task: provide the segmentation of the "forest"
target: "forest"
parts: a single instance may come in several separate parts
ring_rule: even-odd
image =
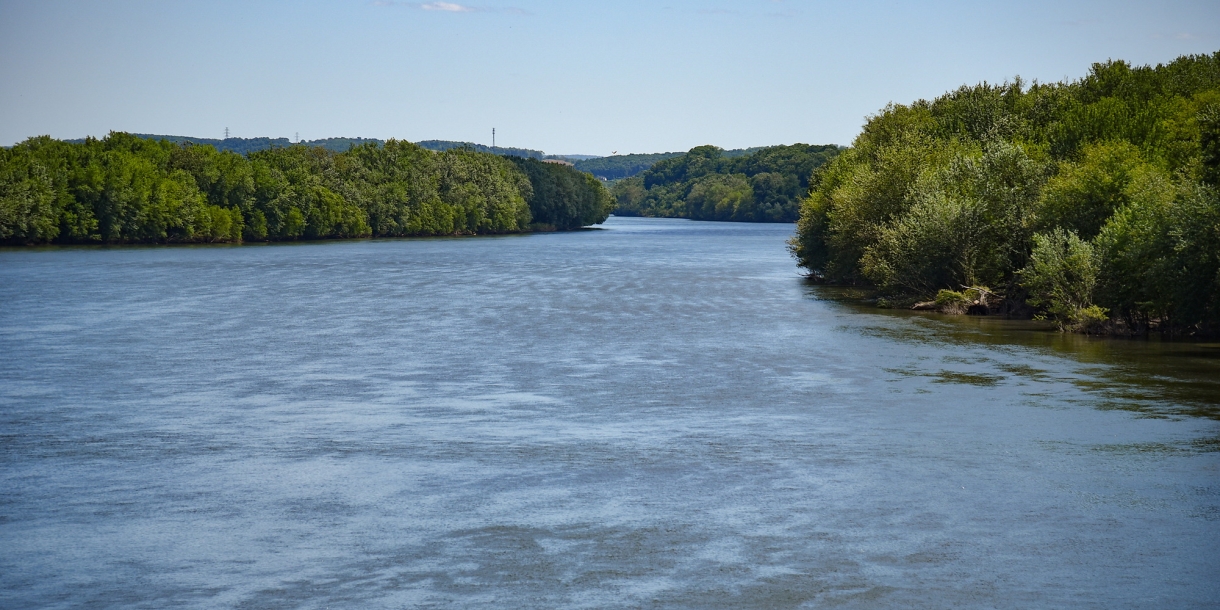
[[[229,137],[222,139],[199,138],[195,137],[167,135],[132,133],[136,137],[154,140],[164,140],[177,144],[187,143],[212,146],[218,150],[245,154],[278,147],[287,147],[293,144],[288,138],[255,137],[251,138]],[[343,152],[354,146],[370,143],[381,144],[381,139],[333,137],[308,141],[300,141],[299,144],[309,147],[319,147],[336,152]],[[85,138],[64,140],[69,143],[80,144],[86,142]]]
[[[614,204],[613,198],[597,178],[590,174],[559,164],[543,162],[533,158],[512,156],[506,158],[528,177],[532,187],[527,200],[534,218],[544,219],[544,223],[557,230],[571,230],[600,223],[607,217]]]
[[[840,154],[840,146],[795,144],[727,152],[715,146],[699,146],[682,155],[659,161],[636,176],[616,182],[612,190],[616,200],[615,214],[629,216],[675,217],[702,220],[760,222],[795,222],[799,215],[801,198],[807,193],[812,172]]]
[[[1145,333],[1152,330],[1181,335],[1216,335],[1220,325],[1220,54],[1188,56],[1152,68],[1115,60],[1095,64],[1083,79],[1048,84],[1013,82],[965,86],[929,101],[889,105],[869,120],[850,148],[814,173],[790,249],[814,281],[873,286],[880,294],[879,304],[954,311],[1000,312],[1045,317],[1066,330],[1106,333]]]
[[[187,143],[212,146],[218,150],[246,154],[273,148],[287,147],[294,144],[287,138],[254,137],[250,138],[230,137],[222,139],[216,139],[181,136],[134,133],[136,137],[153,140],[164,140],[177,144]],[[440,140],[423,140],[415,143],[420,147],[436,151],[444,151],[459,148],[505,156],[516,156],[540,159],[551,158],[542,151],[509,147],[494,147],[468,142]],[[318,147],[334,152],[346,152],[349,148],[371,143],[379,145],[385,142],[376,138],[346,137],[331,137],[322,139],[297,141],[298,144],[308,147]],[[65,140],[70,143],[80,144],[85,142],[86,138]]]
[[[537,150],[511,147],[490,146],[468,142],[464,142],[441,140],[423,140],[415,143],[418,145],[429,150],[444,151],[460,148],[478,152],[495,154],[503,156],[520,157],[539,159],[547,158],[546,154],[542,151]]]
[[[268,148],[243,155],[211,146],[149,139],[114,131],[105,138],[72,143],[39,136],[0,151],[0,243],[20,245],[46,243],[227,242],[337,238],[511,233],[535,230],[573,229],[604,221],[614,204],[608,190],[593,176],[553,163],[541,169],[515,159],[458,148],[437,152],[404,141],[368,142],[340,152],[302,145]]]
[[[635,154],[616,155],[579,160],[574,163],[576,169],[590,173],[599,178],[606,180],[617,180],[630,177],[640,173],[660,161],[680,156],[684,154],[679,152]]]

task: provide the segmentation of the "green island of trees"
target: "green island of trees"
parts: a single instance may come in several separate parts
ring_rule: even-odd
[[[930,101],[888,106],[870,119],[851,147],[815,173],[790,248],[815,281],[871,285],[881,293],[880,305],[916,303],[917,308],[1046,316],[1066,329],[1088,332],[1137,333],[1155,329],[1181,335],[1216,335],[1220,323],[1220,52],[1210,55],[1185,56],[1165,65],[1134,67],[1120,60],[1094,64],[1088,76],[1071,82],[964,86]]]
[[[727,152],[715,146],[699,146],[682,155],[659,161],[637,175],[615,183],[612,190],[617,203],[615,214],[627,216],[675,217],[702,220],[760,222],[794,222],[798,219],[801,198],[808,190],[810,177],[814,170],[837,156],[841,149],[834,145],[795,144]]]
[[[302,145],[267,148],[242,155],[210,146],[150,139],[115,131],[105,138],[72,143],[39,136],[0,151],[0,244],[69,243],[226,242],[384,236],[417,236],[509,233],[536,230],[567,230],[604,221],[614,205],[609,192],[594,176],[563,166],[454,148],[439,153],[404,141],[366,142],[341,152]]]

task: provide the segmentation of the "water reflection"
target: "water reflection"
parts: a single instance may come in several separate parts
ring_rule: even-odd
[[[1029,351],[1067,357],[1081,365],[1070,375],[1057,374],[1097,396],[1096,408],[1129,410],[1149,416],[1188,416],[1220,419],[1220,343],[1158,337],[1101,337],[1059,332],[1046,322],[1006,319],[1000,316],[956,316],[896,309],[879,309],[872,305],[864,291],[843,287],[805,285],[809,298],[832,302],[860,315],[860,319],[843,326],[856,332],[902,342],[990,348],[988,355],[971,357],[970,364],[992,366],[993,373],[889,369],[896,374],[930,377],[939,382],[993,386],[1008,378],[1042,382],[1055,378],[1049,371],[1020,362]]]

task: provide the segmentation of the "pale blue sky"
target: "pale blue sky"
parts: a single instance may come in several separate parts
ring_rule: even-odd
[[[705,142],[729,148],[798,142],[849,144],[866,118],[888,103],[930,98],[959,85],[1021,77],[1049,81],[1083,76],[1092,62],[1118,57],[1140,64],[1166,62],[1182,54],[1220,51],[1220,1],[1101,2],[820,2],[792,0],[563,2],[546,0],[463,0],[459,2],[259,1],[0,0],[0,144],[7,145],[41,133],[67,139],[117,130],[219,138],[227,126],[233,135],[316,138],[335,136],[490,141],[491,127],[497,127],[497,143],[567,154],[685,150]]]

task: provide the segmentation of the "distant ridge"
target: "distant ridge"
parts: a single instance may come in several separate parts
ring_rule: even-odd
[[[190,143],[202,145],[210,145],[221,151],[229,151],[242,154],[279,147],[293,146],[293,142],[286,138],[271,138],[267,137],[214,139],[185,136],[135,133],[130,134],[143,139],[163,140],[175,143]],[[548,157],[543,151],[509,147],[491,147],[476,143],[440,140],[427,140],[414,143],[426,149],[442,151],[458,148],[466,148],[474,151],[509,156],[543,159]],[[358,146],[368,143],[383,144],[384,140],[373,138],[359,138],[334,137],[322,139],[301,141],[296,144],[313,147],[319,147],[336,152],[343,152],[354,146]],[[550,156],[574,161],[596,157],[591,155]],[[85,139],[64,140],[71,143],[83,143]]]
[[[543,151],[528,149],[508,147],[492,147],[480,144],[465,142],[438,140],[426,140],[415,143],[421,147],[432,150],[443,151],[458,148],[466,148],[478,152],[490,153],[505,156],[544,159],[549,157]]]
[[[576,169],[590,173],[604,180],[613,180],[631,177],[649,168],[657,162],[686,154],[681,152],[617,155],[607,157],[581,154],[561,155],[549,155],[539,150],[510,147],[494,147],[468,142],[440,140],[425,140],[414,143],[426,149],[443,151],[459,148],[505,156],[539,159],[553,159],[571,162]],[[131,135],[146,139],[214,146],[217,150],[245,154],[273,148],[286,147],[294,145],[288,138],[273,138],[267,137],[214,139],[185,136],[136,133]],[[318,147],[335,152],[345,152],[350,148],[368,143],[383,144],[384,139],[333,137],[314,140],[304,140],[296,143],[303,146]],[[727,150],[723,152],[723,157],[734,157],[752,154],[763,147]],[[85,138],[64,140],[71,143],[83,143]]]
[[[183,136],[137,133],[132,135],[141,138],[155,140],[163,140],[175,143],[191,143],[201,145],[210,145],[218,150],[245,154],[273,148],[293,146],[292,142],[286,138],[271,138],[267,137],[214,139]],[[319,147],[336,152],[343,152],[354,146],[370,143],[383,144],[381,140],[369,138],[337,138],[302,141],[298,144],[314,147]],[[64,140],[71,143],[83,143],[85,139]]]
[[[637,154],[630,154],[579,160],[574,163],[574,167],[579,170],[588,172],[604,180],[615,180],[631,177],[649,168],[656,163],[663,160],[680,156],[686,153],[680,152],[667,152],[665,153]]]
[[[661,161],[682,156],[685,152],[666,152],[664,153],[631,154],[603,157],[586,157],[578,155],[571,155],[565,158],[574,162],[574,166],[577,170],[588,172],[604,180],[616,180],[632,177],[650,168],[655,164]],[[750,155],[766,147],[754,147],[752,148],[727,150],[722,152],[722,156],[726,158],[732,158]]]

